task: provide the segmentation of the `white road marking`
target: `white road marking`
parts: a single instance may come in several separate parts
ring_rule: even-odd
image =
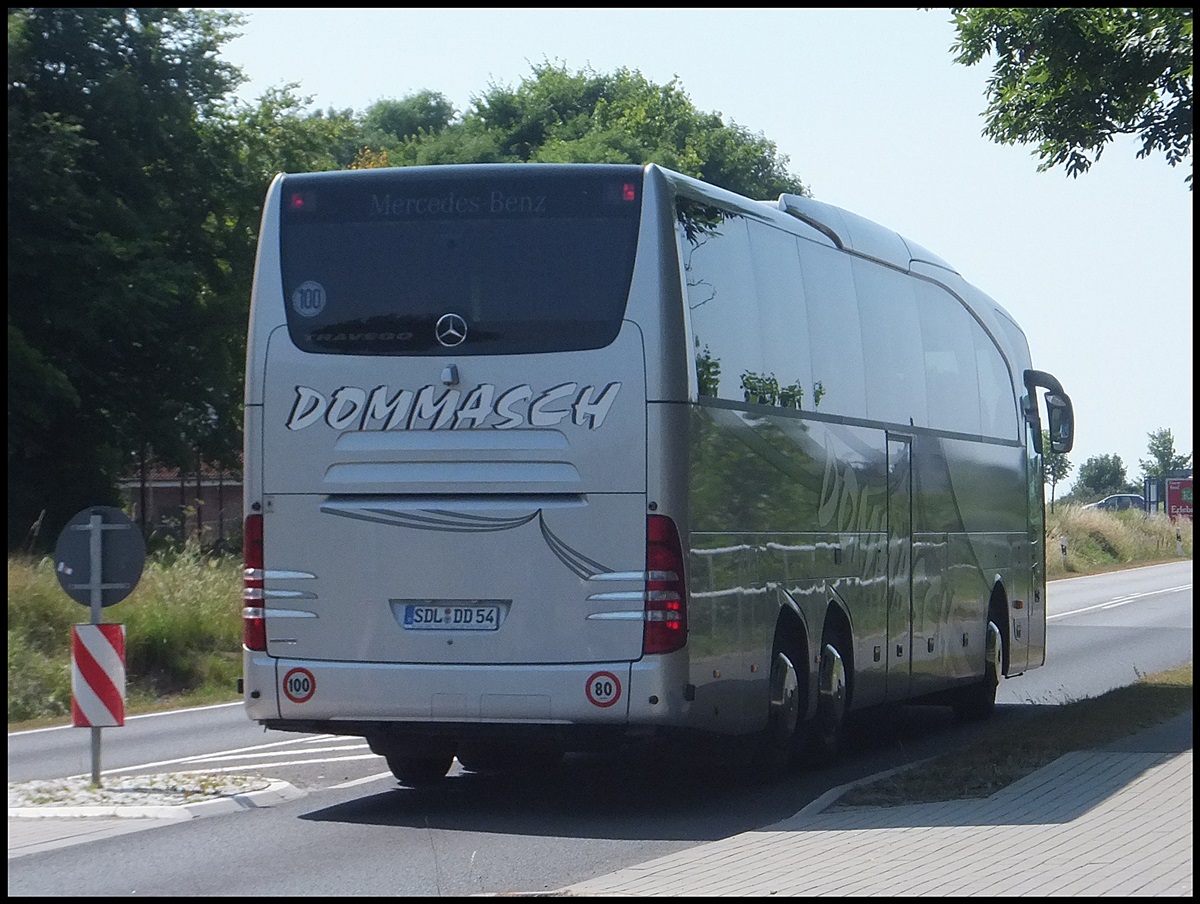
[[[377,774],[331,786],[328,790],[335,790],[344,789],[375,782],[384,779],[394,779],[393,775],[390,771]]]
[[[275,763],[269,764],[272,768],[276,767],[352,761],[356,760],[377,759],[377,755],[372,754],[349,756],[315,759],[306,759]],[[236,765],[206,769],[176,770],[171,771],[182,775],[193,774],[235,772],[246,771],[248,767],[245,763]],[[123,772],[131,772],[146,769],[145,765],[115,769],[104,769],[105,774]],[[75,778],[86,777],[91,773],[70,777]]]
[[[1192,589],[1191,583],[1174,587],[1117,597],[1104,602],[1069,611],[1047,616],[1047,622],[1070,616],[1100,610],[1116,608],[1152,596]]]

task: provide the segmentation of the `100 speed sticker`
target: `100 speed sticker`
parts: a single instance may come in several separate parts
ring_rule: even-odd
[[[607,671],[601,671],[592,674],[587,680],[586,687],[586,694],[589,701],[595,706],[604,708],[614,705],[619,699],[621,695],[621,683],[614,673]]]
[[[283,689],[286,696],[290,701],[297,704],[307,702],[314,695],[316,687],[315,677],[308,669],[297,667],[288,671],[283,680]]]

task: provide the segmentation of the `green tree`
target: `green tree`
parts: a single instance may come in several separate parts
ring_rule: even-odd
[[[1136,492],[1137,488],[1128,481],[1126,474],[1126,467],[1118,454],[1091,456],[1079,468],[1077,480],[1070,496],[1077,501],[1090,501],[1117,493]]]
[[[421,129],[405,138],[394,152],[389,146],[389,160],[400,165],[484,162],[569,162],[656,163],[752,197],[773,198],[782,193],[808,193],[800,180],[787,171],[787,160],[768,139],[735,123],[726,123],[719,114],[698,111],[677,80],[656,86],[636,70],[622,69],[605,74],[547,63],[532,66],[532,74],[514,88],[491,85],[457,121],[447,121],[444,129]]]
[[[279,171],[336,169],[349,163],[362,143],[362,127],[351,110],[309,113],[294,84],[268,91],[254,105],[228,99],[244,77],[217,54],[243,20],[230,12],[197,9],[17,9],[9,9],[9,547],[22,543],[42,512],[43,542],[52,542],[61,522],[86,504],[117,503],[117,478],[155,462],[192,469],[198,460],[235,466],[241,447],[241,408],[246,315],[262,201],[271,178]]]
[[[1191,467],[1192,453],[1182,454],[1176,452],[1174,438],[1170,429],[1162,428],[1148,433],[1148,451],[1151,458],[1138,461],[1144,477],[1166,477],[1170,471],[1186,469]]]
[[[1062,164],[1073,178],[1087,171],[1116,135],[1131,135],[1140,140],[1139,159],[1160,151],[1171,167],[1189,161],[1186,183],[1191,188],[1192,98],[1193,46],[1191,8],[950,8],[958,37],[953,46],[956,61],[970,67],[993,55],[992,75],[988,83],[984,135],[1002,144],[1035,144],[1041,172]]]
[[[396,145],[405,139],[423,134],[435,134],[447,128],[455,119],[456,111],[452,103],[441,93],[425,90],[400,99],[387,99],[378,101],[367,108],[362,118],[363,139],[368,145],[384,147]]]
[[[9,543],[19,542],[43,509],[50,541],[63,521],[86,504],[115,502],[115,480],[127,466],[129,453],[147,443],[170,449],[181,411],[213,407],[214,381],[206,372],[221,337],[212,324],[226,321],[210,285],[215,261],[212,193],[221,176],[205,146],[202,123],[218,114],[218,102],[241,81],[239,73],[214,55],[239,20],[230,14],[204,10],[18,8],[9,10],[9,262],[10,398],[19,397],[17,417],[9,417]],[[20,362],[34,362],[36,370],[23,374]]]
[[[1057,483],[1067,478],[1072,470],[1073,465],[1065,454],[1052,451],[1048,430],[1043,430],[1043,472],[1045,481],[1049,483],[1051,488],[1051,501],[1050,510],[1053,514],[1056,487]]]
[[[190,470],[202,462],[238,469],[242,443],[242,407],[246,320],[263,198],[271,179],[279,172],[338,169],[351,159],[362,132],[351,111],[307,112],[312,99],[296,94],[296,84],[267,90],[255,103],[222,102],[196,123],[204,156],[215,174],[204,197],[206,243],[180,253],[202,268],[206,318],[189,332],[190,355],[203,366],[174,378],[162,394],[170,398],[156,423],[148,413],[134,419],[135,424],[153,426],[136,433],[132,464],[140,472],[155,461]]]

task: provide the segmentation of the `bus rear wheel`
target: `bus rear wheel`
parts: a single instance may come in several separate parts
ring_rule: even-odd
[[[808,751],[808,757],[811,763],[818,766],[828,765],[837,757],[842,745],[849,702],[850,690],[843,652],[847,647],[841,635],[827,629],[823,641],[817,681],[817,710],[813,721]]]
[[[790,625],[782,622],[777,630],[772,656],[768,690],[768,720],[766,730],[758,740],[753,772],[758,776],[769,779],[781,775],[791,767],[803,750],[808,726],[805,720],[807,697],[807,674],[803,670],[807,660],[803,637]]]
[[[419,755],[390,754],[386,756],[386,762],[394,777],[402,783],[414,787],[426,786],[437,783],[444,779],[453,762],[453,754],[446,753],[437,755]]]
[[[994,711],[999,680],[1003,670],[1004,652],[1003,636],[994,618],[988,621],[986,632],[986,666],[983,681],[971,685],[958,692],[958,697],[953,704],[955,715],[960,719],[966,721],[977,721],[987,718]]]

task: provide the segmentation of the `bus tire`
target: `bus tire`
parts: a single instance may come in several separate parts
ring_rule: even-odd
[[[397,754],[390,754],[385,757],[390,770],[396,779],[402,783],[414,787],[428,786],[442,781],[451,767],[454,755],[448,753],[443,755],[424,755],[420,756]]]
[[[988,621],[986,631],[986,666],[983,680],[964,688],[958,693],[958,697],[952,705],[956,716],[962,721],[977,721],[987,718],[994,711],[999,680],[1003,670],[1004,654],[1003,634],[997,624],[994,615]]]
[[[802,668],[807,658],[802,651],[787,643],[780,644],[778,640],[773,654],[769,684],[769,711],[767,728],[761,740],[757,767],[767,778],[777,776],[787,771],[803,748],[806,725],[804,721],[806,677],[796,666],[798,662]]]
[[[817,682],[817,709],[812,724],[808,749],[808,759],[814,766],[825,766],[835,760],[842,746],[849,704],[850,688],[844,653],[849,648],[841,633],[834,628],[827,627],[823,636]]]

